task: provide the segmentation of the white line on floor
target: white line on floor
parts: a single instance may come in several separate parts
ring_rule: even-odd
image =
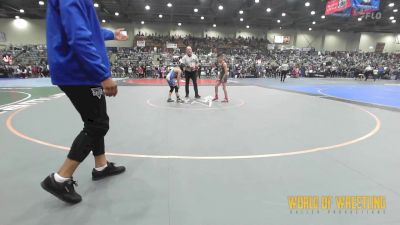
[[[0,106],[1,107],[10,105],[19,103],[24,101],[30,98],[31,98],[31,94],[25,92],[15,91],[0,91],[1,92],[6,92],[19,93],[27,95],[28,96],[20,100],[13,102],[1,105]]]

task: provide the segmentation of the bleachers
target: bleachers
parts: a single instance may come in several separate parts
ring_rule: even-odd
[[[281,64],[287,62],[296,76],[329,77],[354,77],[363,72],[368,65],[374,68],[383,67],[385,70],[384,74],[380,74],[380,78],[392,78],[392,75],[398,74],[400,58],[400,54],[348,52],[319,52],[312,49],[305,51],[301,49],[275,50],[268,50],[264,44],[269,42],[261,39],[246,39],[242,38],[232,39],[182,37],[150,36],[145,37],[138,34],[136,40],[146,40],[146,47],[119,48],[113,47],[108,49],[113,75],[117,77],[138,77],[137,67],[143,66],[145,71],[143,77],[153,77],[160,72],[161,68],[179,63],[179,59],[183,56],[187,45],[191,45],[201,64],[201,73],[210,76],[215,76],[216,60],[216,52],[225,53],[226,59],[230,67],[231,77],[266,77],[274,75]],[[15,58],[12,66],[1,66],[0,72],[4,75],[5,71],[13,76],[35,77],[48,75],[47,66],[47,52],[45,46],[25,45],[27,46],[10,46],[0,51],[1,55],[12,52],[13,57],[21,53],[20,57]],[[168,40],[178,44],[178,49],[166,49],[165,44]],[[245,49],[242,44],[247,45]]]

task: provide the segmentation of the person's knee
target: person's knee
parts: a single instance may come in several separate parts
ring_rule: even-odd
[[[101,121],[89,121],[85,123],[85,127],[84,129],[86,133],[90,136],[95,139],[100,138],[105,136],[109,130],[109,123],[108,118],[107,120]]]
[[[84,130],[80,132],[80,133],[75,139],[72,145],[67,157],[71,160],[73,160],[79,162],[83,162],[84,160],[89,154],[93,147],[93,138],[89,136],[89,134]]]

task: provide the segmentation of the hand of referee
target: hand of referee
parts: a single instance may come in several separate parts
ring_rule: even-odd
[[[115,97],[117,95],[118,91],[117,85],[115,81],[110,77],[102,82],[101,81],[102,88],[103,86],[104,93],[106,96]]]

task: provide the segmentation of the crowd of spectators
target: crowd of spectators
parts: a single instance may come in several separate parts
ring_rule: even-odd
[[[179,63],[180,58],[184,55],[185,46],[191,46],[199,58],[201,67],[198,76],[203,77],[217,77],[216,55],[220,52],[224,53],[229,65],[231,78],[260,77],[276,77],[279,73],[281,64],[288,64],[290,68],[289,74],[293,77],[336,77],[357,78],[363,75],[363,79],[370,77],[377,79],[400,79],[400,54],[393,53],[353,52],[344,51],[328,52],[323,52],[312,49],[270,49],[268,40],[253,38],[213,38],[209,37],[201,38],[189,36],[184,37],[174,36],[148,35],[139,34],[135,37],[135,41],[145,41],[145,47],[119,48],[108,48],[113,76],[118,77],[145,78],[164,78],[170,67]],[[17,77],[45,77],[49,75],[49,70],[47,62],[47,55],[45,46],[27,46],[11,47],[0,50],[1,56],[9,55],[20,56],[13,59],[11,66],[7,63],[0,64],[0,76]],[[166,42],[177,44],[177,49],[166,48]]]
[[[49,67],[47,63],[47,50],[45,46],[41,45],[27,45],[25,46],[10,46],[6,48],[0,50],[0,55],[2,56],[2,60],[0,62],[0,77],[16,77],[20,78],[41,77],[49,77]]]

